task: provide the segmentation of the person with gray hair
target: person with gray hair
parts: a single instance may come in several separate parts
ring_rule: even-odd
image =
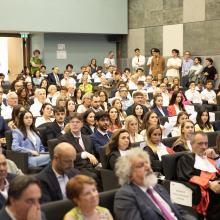
[[[9,92],[7,95],[6,100],[7,98],[7,105],[2,104],[1,109],[1,116],[5,119],[11,119],[12,117],[12,112],[14,107],[17,106],[18,102],[18,97],[16,93],[17,92]]]
[[[149,220],[147,219],[156,220],[181,220],[185,219],[189,220],[197,219],[189,215],[182,210],[176,205],[172,203],[168,194],[164,188],[157,183],[157,177],[153,172],[151,168],[150,161],[148,153],[139,148],[132,148],[127,155],[119,158],[115,166],[116,175],[118,176],[119,182],[122,186],[116,194],[114,204],[114,212],[117,220],[123,220]]]
[[[94,94],[90,93],[87,93],[83,95],[82,100],[82,104],[79,105],[77,109],[77,113],[83,113],[85,112],[90,108],[92,100],[92,95]]]

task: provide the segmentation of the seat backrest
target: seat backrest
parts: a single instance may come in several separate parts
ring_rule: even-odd
[[[172,147],[174,142],[176,141],[178,137],[169,137],[171,138],[166,138],[162,139],[162,143],[166,146],[168,147]]]
[[[51,202],[41,205],[41,208],[44,213],[45,213],[47,220],[63,220],[64,215],[70,210],[74,207],[73,203],[70,201],[66,199],[65,200],[61,200],[53,202]],[[113,212],[114,197],[117,190],[110,190],[112,191],[108,191],[101,193],[100,194],[100,205],[109,209],[112,214]]]
[[[165,176],[166,180],[175,180],[177,179],[177,175],[176,171],[177,163],[179,159],[182,155],[186,154],[188,152],[180,152],[172,154],[164,155],[161,157],[162,161],[162,164],[163,172]]]
[[[47,134],[46,130],[47,132],[47,127],[43,126],[41,126],[37,128],[38,132],[39,132],[42,143],[44,147],[47,147]]]
[[[12,131],[11,130],[7,130],[5,133],[6,143],[7,150],[11,150],[12,148],[12,140],[13,142]]]
[[[216,96],[217,101],[217,105],[220,105],[220,96],[218,96],[220,95]]]
[[[207,133],[208,137],[208,147],[215,147],[216,145],[216,140],[217,136],[220,132],[220,131],[214,131],[216,132],[211,132]]]
[[[103,169],[107,168],[107,159],[106,152],[106,148],[107,147],[103,146],[101,147],[100,148],[100,152],[99,150],[100,157],[100,161],[102,165],[102,168],[105,168]]]
[[[52,140],[48,140],[47,144],[50,156],[51,160],[53,157],[54,149],[57,144],[59,144],[59,140],[57,139],[50,139]]]

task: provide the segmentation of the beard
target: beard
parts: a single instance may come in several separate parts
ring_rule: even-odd
[[[153,172],[149,172],[151,173],[146,174],[144,178],[144,185],[146,188],[153,187],[156,185],[158,180],[157,181],[157,177]]]

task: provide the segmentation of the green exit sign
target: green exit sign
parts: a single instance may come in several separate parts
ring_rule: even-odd
[[[24,39],[28,38],[28,33],[21,33],[21,38],[25,38]]]

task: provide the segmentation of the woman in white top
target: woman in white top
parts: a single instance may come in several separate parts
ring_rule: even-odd
[[[52,122],[54,120],[53,115],[53,108],[51,104],[49,103],[44,103],[41,108],[40,112],[41,116],[36,118],[35,125],[35,127],[38,127],[43,124],[48,122]]]
[[[144,140],[143,136],[139,134],[138,133],[138,121],[136,117],[132,115],[131,115],[127,117],[126,116],[125,123],[125,129],[128,130],[130,137],[131,144],[132,143],[136,143],[143,142]]]
[[[47,102],[51,103],[54,107],[56,104],[57,97],[59,96],[59,92],[58,94],[56,85],[50,85],[48,88],[48,93],[46,101]]]

